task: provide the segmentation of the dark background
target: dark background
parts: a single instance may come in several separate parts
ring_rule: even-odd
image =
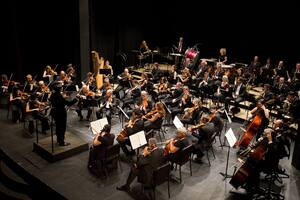
[[[299,18],[296,5],[287,2],[263,4],[255,1],[239,3],[235,2],[229,3],[225,1],[158,1],[108,1],[90,0],[90,48],[99,52],[101,56],[110,60],[117,74],[123,70],[120,64],[120,53],[124,53],[127,57],[127,65],[132,65],[134,60],[134,54],[130,51],[138,49],[141,40],[146,39],[151,50],[157,47],[164,50],[177,45],[179,36],[184,36],[184,48],[191,47],[197,44],[201,57],[218,57],[220,47],[226,47],[230,62],[242,62],[249,63],[255,55],[259,55],[264,63],[266,57],[271,56],[275,64],[281,59],[285,60],[288,67],[294,67],[299,57],[299,34],[296,30],[299,23]],[[11,0],[1,4],[1,22],[2,26],[1,47],[1,57],[0,61],[1,73],[15,72],[14,78],[19,79],[29,73],[41,75],[46,64],[54,66],[58,63],[58,70],[63,70],[68,63],[72,63],[80,68],[80,53],[79,14],[78,0],[26,1]]]

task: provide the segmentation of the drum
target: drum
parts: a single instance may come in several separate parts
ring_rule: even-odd
[[[188,58],[192,59],[191,60],[195,58],[198,54],[199,52],[196,50],[192,48],[188,48],[185,53],[185,57]]]

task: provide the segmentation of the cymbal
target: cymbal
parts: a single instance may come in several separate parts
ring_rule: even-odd
[[[182,54],[176,53],[171,53],[168,55],[175,56],[184,56]]]

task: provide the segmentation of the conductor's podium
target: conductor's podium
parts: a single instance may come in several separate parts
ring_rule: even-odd
[[[59,146],[57,142],[56,141],[56,137],[54,134],[53,139],[53,153],[52,150],[52,143],[51,136],[44,138],[34,142],[33,145],[33,151],[49,162],[53,162],[67,158],[82,152],[86,151],[90,148],[89,147],[88,143],[83,140],[78,136],[75,134],[69,132],[71,131],[66,131],[65,137],[66,139],[65,140],[71,144],[67,146]]]

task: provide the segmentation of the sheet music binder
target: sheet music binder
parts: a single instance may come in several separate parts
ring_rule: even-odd
[[[129,136],[129,137],[131,144],[133,150],[134,150],[146,144],[147,144],[147,139],[146,141],[145,132],[143,131],[139,131],[141,132],[138,132],[134,134]]]
[[[97,133],[101,132],[101,131],[106,124],[108,124],[108,121],[106,117],[95,121],[90,122],[90,127],[93,133],[93,134],[97,134]]]
[[[99,74],[110,75],[111,73],[111,69],[99,69]]]

